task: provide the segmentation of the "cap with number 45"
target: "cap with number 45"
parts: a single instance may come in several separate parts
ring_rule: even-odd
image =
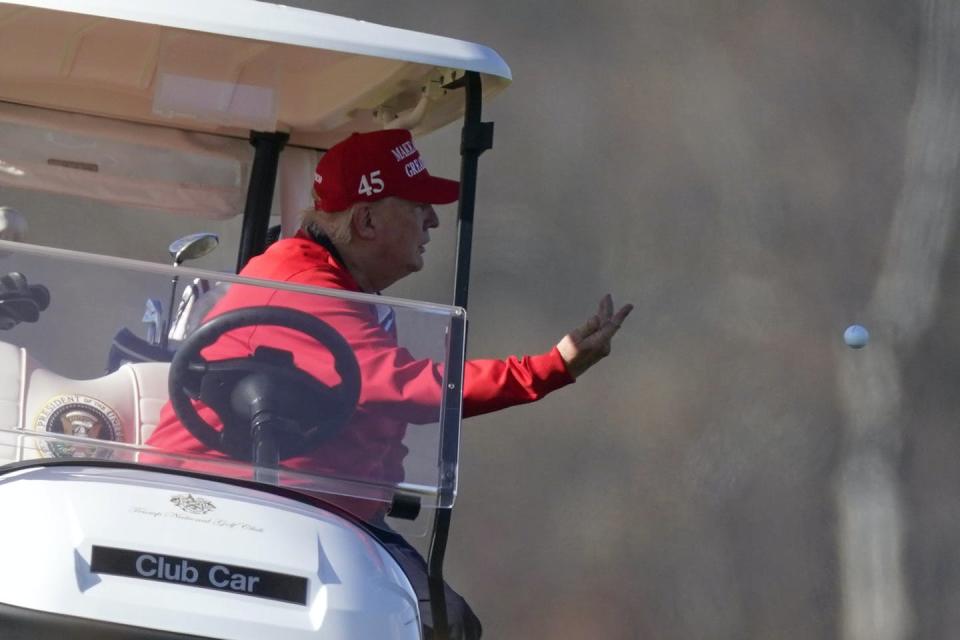
[[[370,202],[393,196],[420,203],[445,204],[457,201],[459,194],[459,182],[430,175],[413,143],[411,133],[403,128],[365,133],[356,133],[330,148],[318,162],[314,180],[315,209],[328,212],[343,211],[356,202]]]

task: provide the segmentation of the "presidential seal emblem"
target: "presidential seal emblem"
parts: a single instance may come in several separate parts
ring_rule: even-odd
[[[195,497],[190,494],[181,494],[173,496],[170,500],[175,506],[188,513],[196,515],[202,515],[207,513],[216,509],[216,506],[210,501],[201,497]]]
[[[120,418],[112,408],[97,399],[77,394],[54,396],[44,404],[34,421],[33,428],[37,431],[113,442],[119,440],[122,429]],[[113,452],[103,447],[88,446],[74,442],[60,441],[43,439],[37,444],[41,454],[49,457],[106,458]]]

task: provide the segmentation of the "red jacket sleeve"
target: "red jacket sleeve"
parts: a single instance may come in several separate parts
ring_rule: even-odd
[[[409,423],[429,423],[438,421],[443,381],[443,365],[432,360],[414,358],[408,350],[398,346],[394,337],[376,322],[376,305],[279,291],[271,304],[296,308],[320,317],[340,332],[352,348],[360,366],[362,378],[360,405],[364,410],[384,413]],[[467,417],[537,400],[554,390],[573,382],[558,351],[554,348],[548,353],[517,358],[469,360],[464,366],[463,416]],[[332,368],[329,354],[306,336],[273,328],[267,334],[258,328],[251,336],[250,350],[263,344],[293,351],[297,365],[322,380],[330,382]],[[284,337],[277,343],[280,331]]]
[[[463,413],[465,417],[487,413],[511,406],[536,401],[553,391],[573,382],[559,351],[554,347],[550,352],[540,355],[526,356],[519,358],[511,356],[505,360],[470,360],[465,364],[464,381]]]

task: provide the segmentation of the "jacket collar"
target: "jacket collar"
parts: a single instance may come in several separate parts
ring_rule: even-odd
[[[347,269],[344,259],[328,236],[322,233],[316,233],[303,229],[299,229],[295,236],[312,240],[323,247],[334,259],[342,268]]]

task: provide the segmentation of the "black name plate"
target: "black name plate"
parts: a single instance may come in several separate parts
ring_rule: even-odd
[[[143,579],[203,588],[275,600],[302,605],[306,605],[308,580],[302,577],[244,567],[156,553],[93,545],[92,550],[91,571],[97,573]]]

